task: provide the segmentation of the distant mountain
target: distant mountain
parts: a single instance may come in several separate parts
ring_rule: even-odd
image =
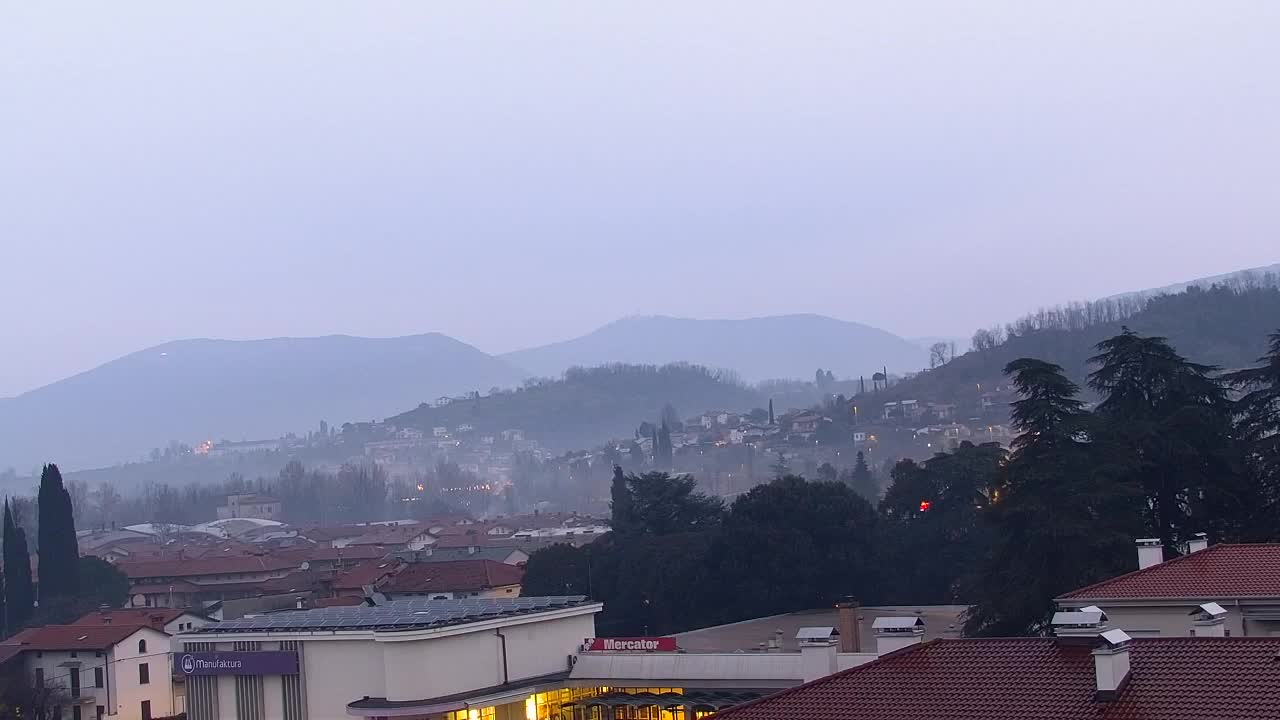
[[[1161,287],[1123,293],[1104,298],[1106,300],[1134,298],[1141,299],[1150,298],[1159,295],[1180,293],[1191,287],[1208,288],[1216,284],[1225,284],[1233,286],[1239,286],[1252,284],[1272,286],[1276,285],[1276,278],[1280,278],[1280,263],[1252,268],[1211,276],[1204,277]]]
[[[1024,328],[991,349],[970,352],[941,367],[918,374],[879,393],[878,401],[917,399],[921,401],[956,402],[969,409],[982,391],[1009,385],[1002,372],[1006,364],[1018,358],[1033,357],[1062,365],[1068,376],[1083,387],[1091,370],[1088,359],[1097,354],[1095,344],[1128,328],[1141,334],[1166,337],[1179,353],[1192,360],[1230,370],[1251,365],[1266,351],[1267,336],[1280,330],[1280,278],[1274,278],[1260,286],[1218,286],[1206,289],[1193,282],[1181,293],[1156,295],[1147,299],[1119,296],[1102,301],[1123,314],[1118,318],[1091,322],[1079,316],[1067,317],[1050,313],[1042,327],[1026,327],[1026,319],[1040,320],[1039,312],[1019,322]]]
[[[25,470],[39,462],[56,461],[70,468],[81,468],[135,459],[173,439],[193,444],[200,439],[263,439],[315,428],[322,419],[337,425],[345,421],[379,419],[422,400],[519,383],[522,374],[505,362],[445,335],[428,334],[380,339],[338,336],[237,341],[199,339],[176,341],[128,355],[94,369],[10,399],[0,399],[0,468],[12,466]]]
[[[520,429],[529,437],[558,452],[596,446],[610,438],[630,438],[639,424],[646,420],[657,422],[663,407],[670,403],[683,418],[712,409],[743,411],[765,406],[768,401],[758,391],[710,369],[683,363],[658,367],[651,365],[615,365],[571,369],[558,379],[532,382],[518,388],[474,399],[455,401],[441,408],[425,405],[387,420],[399,426],[421,428],[471,426],[479,433],[496,433],[509,429]]]
[[[783,378],[812,379],[817,368],[829,369],[841,377],[869,376],[886,365],[891,372],[920,369],[928,364],[927,350],[888,332],[865,325],[813,314],[799,314],[736,320],[703,320],[658,316],[635,317],[619,320],[579,338],[506,354],[502,358],[534,375],[556,377],[568,367],[621,363],[661,364],[684,361],[715,368],[731,369],[748,382]]]

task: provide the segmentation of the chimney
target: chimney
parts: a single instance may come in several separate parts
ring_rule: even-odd
[[[873,629],[876,639],[876,651],[878,656],[883,656],[889,653],[914,645],[919,644],[922,640],[925,628],[924,621],[919,617],[898,617],[886,616],[877,618],[873,623]]]
[[[800,646],[802,680],[807,683],[833,674],[838,671],[838,644],[839,634],[833,627],[808,627],[800,629],[796,636]]]
[[[1130,665],[1129,646],[1130,637],[1123,630],[1115,629],[1100,634],[1100,644],[1092,652],[1095,667],[1096,687],[1096,699],[1103,701],[1114,700],[1123,689],[1129,678]]]
[[[1187,544],[1187,550],[1188,554],[1198,552],[1208,548],[1208,539],[1206,533],[1200,532],[1194,534]]]
[[[1162,563],[1164,559],[1163,546],[1160,539],[1150,538],[1136,540],[1138,556],[1138,561],[1139,569],[1145,569]]]
[[[846,599],[836,604],[838,615],[839,651],[843,653],[855,653],[860,651],[860,629],[858,619],[858,613],[860,609],[859,601],[852,599]]]
[[[1216,602],[1210,602],[1197,606],[1190,614],[1195,618],[1190,633],[1192,637],[1226,637],[1225,621],[1227,613],[1226,609]]]

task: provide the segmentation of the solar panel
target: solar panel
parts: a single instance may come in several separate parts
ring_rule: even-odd
[[[419,598],[389,601],[370,607],[342,607],[284,611],[207,625],[197,632],[203,634],[250,631],[255,632],[325,628],[374,628],[403,629],[457,624],[488,618],[524,614],[571,606],[586,603],[586,596],[549,596],[520,598],[472,598],[453,600],[434,600]]]

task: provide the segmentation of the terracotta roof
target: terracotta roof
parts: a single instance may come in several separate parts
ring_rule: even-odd
[[[342,597],[312,599],[311,606],[315,608],[363,605],[365,601],[364,598],[356,596],[344,596]]]
[[[366,534],[352,540],[348,546],[373,545],[395,545],[407,543],[415,537],[428,533],[428,526],[418,523],[386,527],[377,532]]]
[[[144,625],[49,625],[22,631],[4,641],[0,645],[7,646],[19,645],[24,650],[54,651],[59,650],[105,650],[127,638],[142,629],[154,629]]]
[[[1098,600],[1176,598],[1203,599],[1261,597],[1280,597],[1280,544],[1219,544],[1205,549],[1067,593],[1060,600]]]
[[[356,545],[338,548],[317,545],[304,547],[280,549],[272,553],[273,557],[289,559],[298,562],[314,560],[323,561],[375,559],[384,557],[388,554],[386,548],[370,545]]]
[[[231,556],[212,556],[179,560],[167,560],[134,562],[122,560],[115,565],[131,579],[166,577],[192,577],[239,573],[266,572],[294,568],[299,564],[295,561],[275,556],[252,556],[235,555]]]
[[[876,661],[718,713],[724,720],[775,720],[786,716],[814,720],[1158,720],[1240,720],[1280,718],[1280,638],[1173,638],[1132,640],[1130,679],[1113,701],[1095,699],[1096,681],[1090,647],[1061,645],[1053,638],[935,640],[887,655]]]
[[[524,570],[519,567],[489,560],[459,560],[454,561],[412,564],[390,578],[379,590],[389,593],[412,593],[472,591],[521,584]]]
[[[188,610],[169,608],[139,608],[117,609],[98,609],[88,613],[71,623],[77,626],[134,625],[148,625],[156,629],[163,630],[164,626],[182,615],[193,612]]]
[[[368,585],[376,585],[382,578],[400,571],[404,564],[399,559],[374,559],[367,560],[337,576],[333,582],[333,588],[341,589],[359,590]]]
[[[436,543],[431,546],[437,548],[479,547],[492,544],[494,537],[483,533],[479,534],[469,534],[449,535],[439,536]]]

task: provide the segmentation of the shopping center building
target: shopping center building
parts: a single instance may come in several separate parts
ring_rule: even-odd
[[[685,636],[695,652],[682,647],[682,638],[596,638],[594,619],[603,606],[579,596],[443,600],[407,599],[369,605],[277,612],[207,626],[174,638],[173,673],[186,679],[186,706],[189,720],[325,720],[354,717],[435,720],[600,720],[618,718],[690,720],[876,659],[878,653],[922,641],[925,632],[923,616],[890,617],[867,608],[836,611],[803,619],[828,619],[830,625],[793,628],[791,615],[759,620],[776,639],[757,651],[734,646],[755,633],[750,624],[736,624]],[[841,638],[840,617],[845,618],[845,635],[863,635],[862,647]],[[867,628],[858,630],[855,617],[865,619]]]

